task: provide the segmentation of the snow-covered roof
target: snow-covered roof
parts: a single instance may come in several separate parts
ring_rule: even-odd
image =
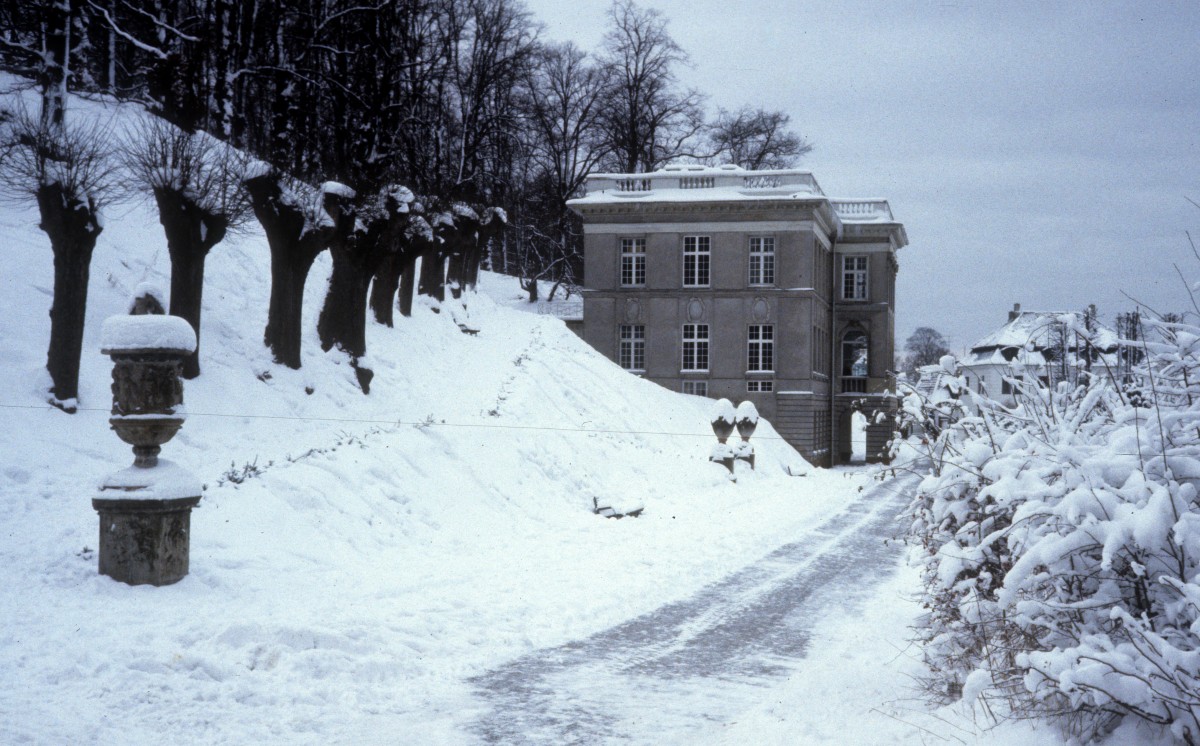
[[[961,381],[954,371],[957,361],[948,356],[943,358],[943,363],[922,366],[918,367],[919,377],[914,389],[929,403],[934,404],[953,399],[957,399],[960,393]]]
[[[1084,315],[1080,312],[1055,312],[1014,310],[1006,324],[978,341],[971,349],[973,356],[1005,348],[1028,348],[1038,351],[1060,345],[1057,335],[1064,329],[1084,330]],[[1118,335],[1110,328],[1096,321],[1096,346],[1106,352],[1115,349],[1118,343]],[[1068,346],[1075,346],[1072,340]]]
[[[1021,311],[1018,303],[1009,315],[1009,322],[976,343],[963,363],[969,367],[990,365],[1003,366],[1019,365],[1034,368],[1044,366],[1065,343],[1069,365],[1076,366],[1084,365],[1085,331],[1084,313],[1078,312]],[[1107,357],[1116,351],[1119,338],[1114,330],[1095,321],[1093,336],[1096,351]],[[1067,333],[1063,339],[1064,329]]]
[[[657,171],[637,174],[601,173],[588,175],[586,182],[586,196],[570,200],[567,204],[574,208],[603,205],[650,203],[746,202],[768,200],[796,200],[815,201],[828,204],[839,222],[850,225],[870,224],[895,226],[898,246],[907,245],[907,237],[902,224],[896,222],[887,199],[831,199],[824,193],[811,171],[796,169],[749,170],[728,164],[719,166],[685,165],[669,165]]]
[[[750,171],[734,165],[710,166],[687,165],[666,167],[657,171],[637,174],[601,173],[589,175],[586,182],[587,196],[569,201],[572,206],[637,201],[657,202],[666,201],[696,202],[701,201],[732,201],[768,198],[801,199],[827,199],[811,172],[795,169]]]

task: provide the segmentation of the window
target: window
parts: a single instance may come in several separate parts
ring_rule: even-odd
[[[1005,376],[1002,378],[1001,391],[1002,395],[1014,395],[1018,393],[1024,380],[1022,376],[1015,376],[1011,377]]]
[[[775,270],[775,237],[751,237],[749,255],[749,285],[773,285],[775,280],[774,274]]]
[[[764,393],[773,391],[773,381],[747,381],[747,391],[753,393]]]
[[[765,324],[763,325],[753,325],[749,326],[748,343],[748,371],[761,372],[774,371],[773,360],[773,325]]]
[[[683,383],[683,393],[701,396],[707,396],[707,381],[689,381],[685,380]]]
[[[829,361],[830,355],[828,330],[821,326],[813,326],[812,341],[813,347],[811,357],[813,365],[813,373],[826,378],[829,374]]]
[[[621,325],[619,338],[619,363],[623,369],[633,371],[645,371],[645,325]]]
[[[813,456],[822,456],[827,453],[830,445],[831,427],[832,420],[831,413],[826,409],[817,412],[814,418],[813,427],[813,437],[814,443]]]
[[[683,254],[683,286],[688,287],[707,287],[710,283],[710,236],[685,236]]]
[[[815,276],[812,283],[813,287],[824,296],[829,292],[833,280],[831,276],[831,254],[828,248],[818,243],[816,249]]]
[[[707,371],[709,363],[709,326],[705,324],[684,324],[683,329],[683,351],[682,370],[687,371]]]
[[[842,377],[863,378],[868,377],[869,363],[869,346],[867,334],[863,330],[851,329],[842,337],[842,368],[841,373]]]
[[[640,287],[646,285],[646,247],[644,238],[622,238],[621,243],[621,285],[625,287]]]
[[[867,300],[867,256],[843,256],[842,286],[842,300]]]

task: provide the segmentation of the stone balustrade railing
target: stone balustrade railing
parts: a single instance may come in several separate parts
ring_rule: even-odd
[[[743,193],[752,193],[762,191],[804,192],[818,196],[824,196],[813,175],[806,171],[785,170],[765,171],[747,171],[735,168],[679,167],[669,167],[665,170],[644,174],[594,174],[589,176],[586,183],[587,194],[611,192],[632,197],[650,197],[656,190],[674,190],[731,189]]]
[[[853,221],[879,220],[895,222],[887,200],[833,200],[832,204],[840,219]]]

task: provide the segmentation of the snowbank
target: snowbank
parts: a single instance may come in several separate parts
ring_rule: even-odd
[[[758,468],[731,483],[710,454],[709,400],[677,394],[631,376],[585,345],[557,319],[528,312],[515,281],[487,274],[467,304],[478,335],[463,335],[448,314],[418,308],[393,329],[370,324],[366,335],[375,376],[370,397],[362,395],[346,355],[321,352],[314,328],[330,272],[328,253],[318,258],[305,292],[303,368],[274,365],[262,341],[269,296],[269,250],[256,226],[217,245],[207,259],[201,377],[185,383],[189,421],[161,454],[200,479],[204,496],[192,516],[191,575],[168,589],[128,588],[96,573],[97,518],[89,502],[103,478],[130,463],[129,448],[108,429],[111,363],[99,349],[135,337],[124,319],[106,338],[102,321],[126,313],[131,292],[144,282],[169,286],[169,258],[156,213],[145,203],[115,204],[93,256],[77,415],[69,416],[44,404],[53,261],[33,207],[0,206],[0,229],[7,241],[0,347],[0,581],[4,590],[5,634],[0,641],[0,742],[379,742],[459,742],[473,708],[469,677],[536,647],[564,643],[679,598],[767,553],[839,506],[863,479],[819,470],[800,480],[787,474],[803,462],[763,420],[754,437]],[[617,521],[595,515],[596,499],[645,505],[641,516]],[[72,101],[71,115],[113,116],[117,128],[128,126],[130,113]]]

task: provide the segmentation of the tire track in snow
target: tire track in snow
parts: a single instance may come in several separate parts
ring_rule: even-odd
[[[471,680],[488,711],[469,728],[485,743],[525,743],[672,742],[687,731],[727,721],[759,700],[763,691],[806,655],[812,629],[825,612],[854,603],[887,576],[903,549],[889,540],[899,528],[895,519],[920,477],[910,474],[887,481],[863,492],[841,512],[789,544],[692,596],[578,641],[532,653]]]

